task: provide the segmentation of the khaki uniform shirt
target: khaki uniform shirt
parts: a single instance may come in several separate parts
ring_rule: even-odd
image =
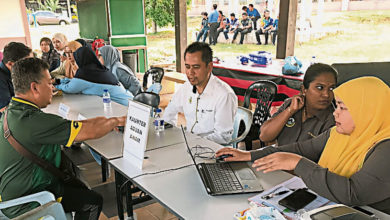
[[[302,123],[302,113],[303,109],[296,112],[287,122],[277,137],[277,142],[279,146],[288,144],[307,140],[317,136],[335,125],[333,114],[333,109],[331,105],[330,107],[322,111],[318,112],[318,114],[313,117],[306,119],[306,121]],[[280,113],[290,106],[291,102],[291,98],[286,99],[284,103],[272,117],[276,117]]]
[[[56,115],[44,113],[34,104],[25,100],[13,97],[8,107],[8,125],[11,132],[15,139],[24,147],[33,153],[51,163],[59,168],[61,161],[61,145],[70,146],[80,130],[82,125],[81,122],[69,121]],[[62,185],[57,178],[17,152],[4,137],[3,124],[5,114],[3,114],[0,121],[0,202],[39,192],[45,190],[49,190],[57,196],[62,195]],[[1,211],[10,217],[21,214],[33,208],[33,203],[12,208]]]

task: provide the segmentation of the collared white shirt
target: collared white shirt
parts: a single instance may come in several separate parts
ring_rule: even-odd
[[[238,107],[237,101],[237,97],[230,86],[212,74],[202,94],[193,91],[193,86],[187,81],[182,86],[174,95],[171,101],[165,110],[163,117],[164,120],[176,125],[177,113],[180,112],[184,113],[186,121],[187,132],[188,131],[220,144],[227,144],[232,138],[234,118]]]

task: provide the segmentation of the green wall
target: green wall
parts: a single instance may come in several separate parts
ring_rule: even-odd
[[[108,31],[107,18],[105,4],[105,0],[89,0],[87,1],[78,1],[77,3],[79,22],[80,31],[80,35],[82,38],[93,39],[97,36],[104,39],[108,41]]]
[[[112,35],[121,35],[140,34],[144,34],[144,26],[145,26],[144,22],[143,7],[143,0],[110,0],[110,8]]]

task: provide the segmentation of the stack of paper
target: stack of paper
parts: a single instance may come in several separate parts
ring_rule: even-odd
[[[263,192],[260,194],[253,197],[249,198],[249,201],[252,201],[260,205],[266,205],[264,206],[274,207],[289,218],[294,218],[295,212],[289,210],[282,206],[278,204],[279,200],[284,198],[294,192],[294,190],[307,187],[300,177],[294,177],[268,190]],[[323,197],[317,195],[317,198],[306,206],[303,208],[308,211],[321,207],[325,205],[336,204]],[[282,195],[278,195],[268,199],[265,199],[264,196],[270,195],[274,193],[282,192],[283,191],[290,191]],[[317,194],[310,190],[309,191],[315,194]]]

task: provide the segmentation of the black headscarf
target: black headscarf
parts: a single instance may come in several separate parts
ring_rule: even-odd
[[[74,77],[82,79],[90,82],[103,84],[118,85],[119,81],[116,78],[105,66],[100,63],[95,54],[90,48],[86,47],[82,47],[74,52],[74,58],[78,66],[78,69]]]
[[[50,48],[48,53],[43,52],[42,55],[41,59],[45,61],[49,64],[49,72],[53,71],[54,70],[60,66],[60,54],[55,50],[53,45],[50,40],[49,48]]]

